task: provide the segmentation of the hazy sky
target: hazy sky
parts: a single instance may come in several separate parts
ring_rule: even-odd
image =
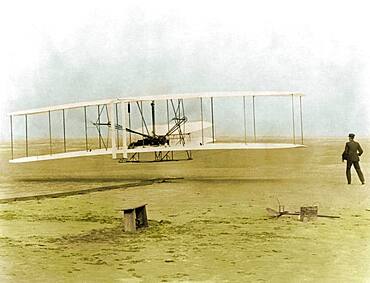
[[[350,130],[360,136],[370,136],[370,97],[370,40],[367,33],[370,23],[366,1],[296,1],[94,1],[11,1],[0,4],[0,140],[9,139],[9,120],[5,113],[31,108],[80,101],[138,95],[208,91],[249,90],[279,90],[297,91],[305,94],[304,105],[305,133],[309,136],[346,136]]]

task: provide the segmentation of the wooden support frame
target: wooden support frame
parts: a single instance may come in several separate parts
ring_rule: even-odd
[[[139,206],[128,208],[122,209],[123,213],[124,231],[127,232],[136,232],[137,230],[138,229],[148,227],[148,222],[147,218],[146,205],[148,204],[144,204]]]
[[[310,206],[306,207],[301,207],[300,209],[299,220],[303,222],[305,221],[309,221],[316,220],[318,216],[318,206]]]

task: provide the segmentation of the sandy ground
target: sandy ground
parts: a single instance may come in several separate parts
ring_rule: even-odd
[[[76,190],[134,182],[150,178],[167,177],[183,177],[183,179],[140,187],[133,187],[69,197],[0,204],[0,282],[224,282],[370,282],[370,185],[362,186],[353,171],[353,185],[346,185],[345,166],[340,159],[345,140],[323,139],[307,141],[308,147],[303,149],[259,151],[229,151],[195,152],[193,161],[134,164],[122,164],[105,157],[74,159],[14,165],[8,165],[9,148],[1,146],[0,198]],[[319,205],[319,213],[342,216],[338,219],[320,218],[312,222],[299,222],[296,216],[285,216],[278,219],[270,218],[264,208],[268,207],[277,208],[277,198],[288,210],[295,211],[305,205]],[[124,233],[120,209],[146,202],[150,227],[133,234]],[[362,145],[365,151],[361,164],[365,177],[370,177],[370,141],[362,140]]]

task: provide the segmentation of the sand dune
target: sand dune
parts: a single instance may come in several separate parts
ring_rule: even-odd
[[[353,185],[346,185],[345,167],[340,158],[345,141],[330,139],[307,139],[308,148],[261,151],[229,151],[195,152],[193,161],[133,164],[118,163],[107,156],[13,165],[7,164],[10,149],[0,146],[0,198],[6,198],[55,192],[63,192],[122,184],[153,178],[181,177],[181,179],[139,187],[97,191],[82,195],[72,195],[67,197],[0,204],[0,282],[181,282],[185,281],[226,282],[299,282],[304,281],[335,282],[367,282],[370,278],[370,188],[368,184],[362,186],[353,171]],[[305,205],[318,205],[320,214],[340,215],[340,219],[320,219],[305,223],[298,221],[296,217],[285,216],[278,219],[270,218],[266,212],[265,207],[277,208],[277,200],[284,204],[286,209],[294,211]],[[133,234],[124,233],[119,209],[139,203],[148,203],[149,228]],[[370,140],[361,141],[365,154],[360,162],[366,179],[370,177]]]

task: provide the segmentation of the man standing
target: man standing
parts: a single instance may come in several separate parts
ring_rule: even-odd
[[[342,157],[342,161],[347,160],[346,174],[347,178],[348,184],[351,184],[351,168],[352,164],[353,164],[360,180],[364,186],[365,182],[363,174],[360,168],[359,161],[359,156],[361,156],[363,152],[363,151],[359,143],[355,141],[354,140],[355,135],[351,132],[348,137],[349,137],[349,142],[346,143],[344,153],[343,151]]]

